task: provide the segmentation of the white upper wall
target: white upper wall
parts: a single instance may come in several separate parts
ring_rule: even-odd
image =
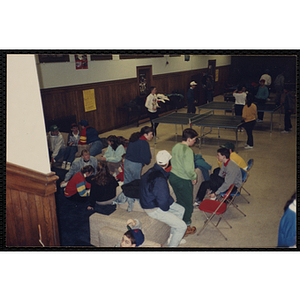
[[[6,134],[7,144],[7,161],[15,164],[47,174],[51,171],[50,166],[45,128],[45,124],[39,85],[36,67],[35,55],[12,55],[7,55],[7,130]]]
[[[37,66],[40,82],[40,86],[42,89],[92,83],[109,81],[133,78],[137,77],[136,70],[136,66],[143,66],[152,65],[152,69],[153,75],[163,74],[176,72],[193,70],[207,68],[208,64],[208,60],[212,60],[216,59],[216,67],[231,65],[231,56],[223,55],[191,55],[189,61],[185,61],[185,57],[183,54],[179,57],[169,57],[169,55],[165,55],[164,57],[136,59],[119,59],[119,55],[113,55],[113,60],[101,61],[90,61],[90,55],[88,55],[88,69],[82,69],[76,70],[75,65],[75,56],[70,54],[70,62],[50,63],[38,63]]]

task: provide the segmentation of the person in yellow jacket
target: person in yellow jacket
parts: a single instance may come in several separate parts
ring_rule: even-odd
[[[247,164],[244,159],[235,152],[234,153],[235,148],[234,144],[228,142],[220,147],[229,149],[230,153],[230,159],[236,163],[239,167],[245,170],[247,169]],[[219,168],[221,168],[222,164],[223,163],[218,160],[217,160]]]
[[[244,122],[242,126],[246,131],[248,137],[247,142],[246,146],[245,144],[245,149],[252,149],[253,147],[253,136],[252,132],[254,127],[256,123],[257,113],[257,107],[253,102],[253,97],[251,94],[247,94],[246,104],[243,109],[242,116]]]

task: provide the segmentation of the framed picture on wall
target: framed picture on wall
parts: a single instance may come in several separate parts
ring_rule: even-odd
[[[87,55],[82,54],[79,54],[75,55],[75,63],[76,69],[88,69],[88,66]]]
[[[38,55],[39,59],[39,62],[42,63],[47,63],[64,62],[69,62],[70,60],[69,55],[61,54],[40,54]]]

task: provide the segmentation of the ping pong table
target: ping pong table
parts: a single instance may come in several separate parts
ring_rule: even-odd
[[[232,111],[232,115],[234,115],[234,103],[226,102],[211,102],[197,107],[198,109],[198,113],[200,113],[201,109],[216,110]],[[281,110],[282,104],[278,106],[276,104],[268,103],[267,103],[263,105],[256,104],[257,106],[257,112],[266,112],[271,113],[270,133],[271,131],[272,133],[273,125],[273,115],[276,111],[280,109],[280,115],[279,126],[281,126]]]
[[[232,115],[234,115],[234,103],[230,102],[211,102],[197,107],[198,109],[198,113],[200,114],[201,109],[215,110],[219,110],[230,111],[232,112]]]
[[[266,112],[271,113],[271,117],[270,132],[272,132],[273,124],[273,115],[278,109],[280,113],[279,128],[281,125],[281,107],[284,105],[282,104],[278,106],[275,104],[270,103],[266,103],[266,104],[259,106],[261,105],[257,104],[257,112]]]
[[[200,127],[199,148],[201,148],[202,140],[206,135],[212,132],[212,128],[218,128],[218,138],[220,138],[220,134],[219,129],[222,128],[234,129],[236,134],[236,150],[238,146],[238,128],[242,123],[242,118],[239,116],[217,115],[214,114],[212,110],[208,112],[203,114],[179,113],[175,112],[152,120],[153,123],[157,123],[174,124],[176,129],[176,141],[177,139],[177,125],[187,125],[191,127],[194,125]],[[210,131],[204,132],[205,127],[211,127]],[[155,143],[156,145],[156,138]]]

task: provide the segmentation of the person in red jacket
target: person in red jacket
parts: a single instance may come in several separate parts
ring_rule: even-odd
[[[82,198],[91,196],[90,195],[90,191],[91,185],[90,183],[86,181],[86,178],[91,176],[93,174],[94,170],[94,169],[91,165],[87,165],[81,169],[81,172],[76,173],[71,179],[68,183],[66,187],[64,192],[65,196],[71,200],[79,201],[83,199]]]

